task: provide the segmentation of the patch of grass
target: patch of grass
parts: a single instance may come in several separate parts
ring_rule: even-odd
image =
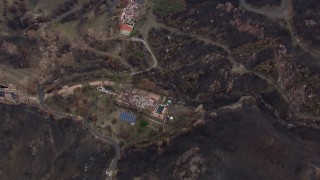
[[[144,132],[145,128],[141,128],[141,126],[138,130],[138,132],[139,134]]]
[[[76,23],[74,22],[70,22],[62,24],[60,23],[55,23],[52,25],[53,27],[54,28],[61,31],[62,32],[71,37],[75,37],[77,34],[76,28],[75,27]]]
[[[140,126],[140,127],[144,128],[149,124],[148,121],[144,120],[140,120],[139,124]]]
[[[136,50],[132,52],[131,55],[132,56],[136,58],[140,58],[141,59],[145,58],[145,56],[146,56],[144,52],[140,50]]]
[[[176,117],[177,122],[178,121],[181,121],[186,120],[187,116],[183,114],[179,115]]]
[[[268,49],[273,48],[273,44],[271,42],[265,41],[259,41],[259,42],[244,44],[246,45],[239,46],[233,49],[232,48],[232,53],[237,55],[238,54],[249,54],[260,51]]]
[[[143,20],[138,20],[136,23],[136,25],[142,25],[146,22]]]
[[[154,6],[153,8],[153,12],[158,15],[163,16],[170,14],[173,14],[184,10],[185,8],[185,4],[182,2],[177,1],[173,2],[171,2],[167,0],[158,0]]]
[[[96,93],[96,89],[88,85],[86,87],[85,85],[82,89],[82,93],[83,93],[88,96],[94,96]]]
[[[150,131],[149,134],[150,137],[154,137],[158,135],[158,132],[156,131]]]
[[[94,23],[89,25],[91,26],[89,27],[91,27],[96,30],[101,29],[103,28],[106,23],[105,20],[105,16],[103,15],[99,15],[101,16],[96,17]]]
[[[132,32],[131,32],[129,36],[132,37],[136,36],[139,32],[140,31],[136,28],[134,28]]]
[[[112,103],[112,99],[108,96],[107,95],[104,99],[104,104],[106,107],[110,107]]]
[[[125,81],[128,77],[129,76],[118,74],[114,74],[107,77],[112,81],[116,83],[120,83]]]
[[[256,71],[266,74],[270,73],[274,68],[274,64],[271,62],[265,62],[259,65],[255,68]]]

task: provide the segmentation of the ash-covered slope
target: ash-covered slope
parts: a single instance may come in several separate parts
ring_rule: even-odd
[[[135,177],[143,177],[143,179],[229,179],[227,180],[256,179],[264,180],[273,179],[292,179],[319,179],[320,155],[320,145],[318,141],[320,138],[320,132],[309,129],[296,127],[292,128],[283,127],[279,121],[265,108],[255,103],[249,103],[231,108],[227,108],[216,111],[217,116],[208,115],[207,119],[205,124],[192,130],[191,132],[179,136],[171,140],[169,144],[165,143],[156,143],[143,149],[130,149],[119,163],[120,170],[118,174],[118,179],[132,179]]]
[[[316,16],[317,6],[308,4],[308,10],[301,8],[296,1],[292,1],[294,9],[290,3],[280,3],[278,12],[274,12],[258,8],[251,9],[240,6],[238,1],[187,0],[184,8],[177,12],[170,12],[164,15],[161,11],[155,11],[159,28],[151,29],[148,35],[148,40],[158,59],[159,68],[141,75],[141,77],[157,82],[175,93],[175,97],[185,100],[191,106],[203,105],[207,115],[205,124],[191,129],[188,133],[179,135],[173,138],[169,142],[165,141],[152,143],[143,147],[133,147],[124,151],[123,157],[119,163],[119,171],[117,175],[119,179],[133,179],[138,176],[144,179],[190,179],[253,180],[320,179],[320,169],[319,92],[320,77],[318,51],[315,40],[311,42],[303,36],[299,28],[291,24],[292,20],[297,24],[301,25],[302,32],[308,32],[309,37],[316,37],[315,29],[317,28]],[[297,19],[301,13],[307,12],[312,17],[305,17]],[[270,5],[279,4],[278,1],[270,1]],[[305,24],[311,26],[306,29]],[[248,97],[248,101],[243,101]]]
[[[104,142],[100,142],[93,137],[89,131],[83,128],[82,124],[77,123],[72,120],[64,119],[57,121],[34,108],[23,105],[8,105],[0,104],[0,179],[6,180],[27,179],[82,179],[86,177],[93,179],[105,179],[105,171],[109,165],[114,155],[112,148]]]

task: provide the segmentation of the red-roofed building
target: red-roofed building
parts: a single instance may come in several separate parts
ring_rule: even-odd
[[[128,4],[124,7],[120,16],[119,22],[120,24],[120,30],[121,34],[126,35],[126,36],[130,35],[133,30],[134,25],[135,21],[139,14],[139,10],[142,6],[143,0],[142,1],[138,1],[139,3],[135,2],[137,1],[130,0],[126,0],[129,1],[125,4]]]
[[[130,35],[133,30],[133,26],[131,25],[126,24],[122,24],[120,28],[121,35],[122,34],[128,36]]]

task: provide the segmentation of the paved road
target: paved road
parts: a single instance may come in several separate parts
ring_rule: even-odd
[[[109,166],[108,170],[107,171],[115,172],[117,165],[118,160],[121,158],[121,150],[119,145],[117,141],[116,141],[110,137],[106,136],[104,136],[94,129],[90,123],[85,120],[84,119],[84,124],[91,132],[91,133],[105,141],[110,144],[114,147],[115,154],[116,154],[115,158],[114,158]],[[108,177],[108,179],[112,179],[112,177]]]
[[[45,105],[44,101],[45,95],[45,93],[42,88],[41,85],[38,84],[37,87],[37,93],[40,105],[44,108],[47,109],[49,108]]]

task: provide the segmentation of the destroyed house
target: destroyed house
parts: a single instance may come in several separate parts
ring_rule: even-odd
[[[140,93],[135,91],[122,91],[118,97],[117,102],[117,103],[121,103],[120,104],[134,109],[141,110],[152,110],[157,107],[157,102],[151,98]]]

